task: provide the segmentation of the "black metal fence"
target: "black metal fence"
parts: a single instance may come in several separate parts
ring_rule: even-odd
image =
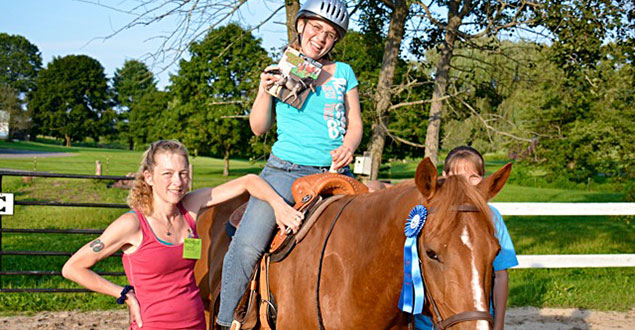
[[[2,283],[2,276],[20,276],[29,275],[44,276],[46,275],[61,276],[61,271],[53,271],[31,270],[22,271],[4,270],[2,266],[2,256],[9,255],[54,256],[70,256],[73,252],[55,251],[20,251],[4,250],[2,246],[2,233],[54,234],[101,234],[104,230],[82,229],[36,229],[14,228],[4,228],[2,224],[2,217],[0,214],[0,293],[31,292],[93,292],[85,289],[55,288],[3,288]],[[0,193],[2,193],[2,180],[4,176],[35,177],[62,178],[105,180],[134,180],[134,177],[121,176],[65,174],[42,172],[18,171],[8,170],[0,170]],[[46,201],[37,201],[15,200],[13,205],[34,206],[88,207],[107,208],[119,208],[126,209],[129,207],[125,204],[99,203],[70,203]],[[124,276],[124,272],[96,272],[101,275],[118,276]],[[121,253],[116,253],[111,256],[121,256]]]

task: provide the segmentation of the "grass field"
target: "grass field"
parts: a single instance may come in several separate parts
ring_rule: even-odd
[[[606,269],[527,269],[510,271],[510,306],[536,306],[589,308],[603,310],[626,310],[635,307],[635,268],[610,268]],[[594,217],[509,217],[505,219],[518,254],[567,254],[634,253],[635,233],[631,217]],[[12,143],[0,142],[0,149],[17,149],[52,152],[71,152],[74,156],[31,159],[27,158],[0,159],[0,168],[46,171],[60,173],[94,174],[96,159],[104,166],[104,174],[124,175],[137,169],[141,153],[121,150],[86,148],[67,148],[35,143]],[[2,191],[14,193],[19,200],[52,200],[70,202],[92,202],[123,203],[128,191],[106,187],[107,182],[90,180],[37,178],[25,184],[20,177],[6,177],[2,178]],[[3,228],[90,228],[101,229],[121,214],[123,210],[83,208],[39,207],[18,207],[14,216],[2,217]],[[45,310],[88,310],[117,308],[112,298],[97,294],[19,294],[1,293],[0,298],[0,313],[33,312]],[[598,202],[621,201],[624,197],[620,192],[602,192],[526,187],[508,184],[494,201],[557,202]],[[95,236],[85,235],[54,235],[2,233],[2,250],[33,250],[74,251]],[[245,161],[232,161],[230,165],[230,177],[222,177],[222,160],[198,157],[192,160],[194,171],[194,188],[217,185],[232,178],[249,173],[258,173],[264,164]],[[67,257],[2,256],[2,270],[60,270]],[[16,276],[2,275],[1,282],[3,288],[47,287],[77,287],[58,276]],[[394,179],[413,178],[417,162],[393,163],[387,175]],[[105,271],[122,271],[120,259],[113,257],[99,263],[94,269]],[[495,162],[487,165],[488,172],[495,171],[503,162]],[[113,282],[123,283],[124,277],[112,277]]]

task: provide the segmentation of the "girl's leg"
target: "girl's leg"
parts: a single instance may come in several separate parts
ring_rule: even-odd
[[[246,289],[255,266],[267,248],[277,227],[273,210],[269,204],[259,199],[251,197],[248,202],[247,208],[239,226],[231,242],[224,259],[222,274],[221,298],[217,323],[222,326],[230,326],[233,319],[234,310]],[[295,173],[266,167],[261,174],[262,178],[266,180],[290,205],[293,200],[291,193],[291,185],[296,178]]]

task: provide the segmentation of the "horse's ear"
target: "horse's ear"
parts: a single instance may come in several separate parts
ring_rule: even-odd
[[[488,200],[494,197],[503,187],[506,183],[509,176],[511,172],[512,164],[508,163],[493,174],[487,177],[478,184],[478,188]]]
[[[419,190],[425,199],[429,199],[434,193],[436,189],[437,178],[438,174],[436,168],[430,159],[431,158],[426,157],[419,164],[417,168],[415,178],[415,182]]]

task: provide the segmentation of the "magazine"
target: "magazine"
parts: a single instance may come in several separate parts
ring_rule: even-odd
[[[315,91],[314,85],[322,70],[322,64],[304,55],[295,49],[288,47],[285,51],[279,63],[279,68],[280,72],[274,72],[274,74],[280,74],[281,78],[267,89],[267,92],[277,98],[281,101],[288,104],[297,109],[301,109],[308,95],[311,91]]]

